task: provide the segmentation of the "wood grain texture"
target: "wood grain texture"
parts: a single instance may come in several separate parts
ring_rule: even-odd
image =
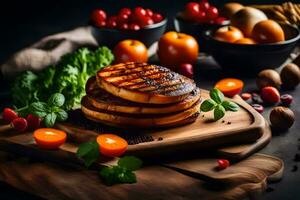
[[[98,172],[86,170],[79,167],[69,167],[59,166],[51,163],[31,162],[25,159],[18,159],[14,158],[9,160],[6,158],[1,157],[0,162],[0,180],[1,180],[19,189],[39,196],[51,200],[63,199],[82,200],[98,199],[101,200],[120,200],[125,199],[138,200],[142,199],[147,200],[174,199],[176,200],[191,199],[219,200],[224,199],[242,199],[248,197],[258,196],[266,187],[266,178],[281,172],[283,166],[282,161],[276,158],[260,154],[253,156],[222,171],[215,170],[216,163],[216,159],[201,159],[177,162],[172,165],[174,169],[171,169],[171,163],[168,167],[158,166],[146,166],[137,172],[138,183],[132,184],[117,185],[108,187],[103,184],[99,178]],[[191,172],[204,174],[206,176],[194,176],[189,173]],[[178,167],[189,172],[179,171]],[[202,180],[207,180],[213,182],[206,182]]]

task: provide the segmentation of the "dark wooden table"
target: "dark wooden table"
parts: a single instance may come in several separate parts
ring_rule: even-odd
[[[46,35],[70,29],[79,25],[84,25],[86,21],[86,17],[92,8],[99,7],[111,8],[109,1],[65,1],[58,3],[51,1],[40,1],[33,5],[33,0],[29,1],[30,3],[13,0],[9,3],[8,9],[1,5],[2,11],[0,21],[2,25],[0,36],[0,62],[6,60],[11,53],[33,42]],[[296,122],[292,128],[288,131],[274,134],[271,143],[261,152],[277,156],[285,161],[285,168],[284,177],[281,182],[270,185],[268,190],[263,199],[275,200],[280,199],[291,200],[300,199],[299,187],[300,183],[300,170],[292,172],[293,167],[300,164],[294,161],[295,154],[300,153],[300,123],[299,119],[300,113],[300,87],[296,90],[287,92],[293,95],[295,100],[291,108],[296,113]],[[221,71],[212,60],[208,60],[206,63],[202,63],[196,66],[196,73],[195,77],[200,87],[209,89],[222,75]],[[119,1],[122,3],[113,5],[116,6],[110,10],[116,10],[126,4],[135,5],[144,5],[155,8],[155,7],[162,12],[166,13],[170,16],[174,15],[186,1],[182,1],[174,3],[174,1],[162,1],[159,6],[153,4],[149,1],[139,1],[139,3],[132,1]],[[4,183],[0,183],[0,199],[29,199],[31,200],[39,198],[12,188]],[[10,100],[2,97],[7,96],[9,87],[7,82],[0,83],[0,95],[1,108],[10,103]],[[244,91],[255,89],[255,83],[254,78],[242,78],[245,82],[245,87]],[[269,114],[269,108],[263,114],[267,119]],[[172,29],[172,23],[169,28]],[[15,15],[12,17],[8,14]]]

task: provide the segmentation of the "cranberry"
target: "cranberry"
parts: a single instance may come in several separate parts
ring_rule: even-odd
[[[242,93],[241,95],[242,99],[246,101],[248,100],[253,96],[249,93]]]
[[[119,11],[119,15],[125,14],[129,16],[132,14],[131,9],[127,8],[123,8]]]
[[[189,78],[193,78],[193,66],[192,64],[184,63],[186,64],[181,64],[179,67],[179,73]]]
[[[91,15],[91,19],[96,25],[98,22],[105,21],[107,17],[106,14],[106,12],[104,10],[98,9],[96,9],[92,11]]]
[[[222,25],[224,22],[224,21],[228,20],[227,19],[223,17],[219,17],[214,20],[215,21],[215,25],[216,24]]]
[[[146,15],[150,17],[154,16],[153,15],[153,11],[150,9],[146,9]]]
[[[220,159],[216,162],[218,162],[218,165],[219,169],[225,169],[230,166],[230,162],[226,159]]]
[[[107,20],[107,27],[110,28],[116,28],[117,26],[117,17],[116,16],[112,16],[108,18],[110,19]]]
[[[262,113],[264,112],[264,107],[262,105],[258,104],[252,104],[252,106],[257,112]]]
[[[185,9],[185,13],[186,13],[188,18],[191,19],[196,19],[200,11],[199,4],[196,2],[189,2],[188,4],[187,2]]]
[[[140,26],[137,24],[133,23],[129,25],[129,29],[132,30],[136,30],[134,31],[140,30]]]
[[[264,102],[270,104],[274,104],[279,102],[280,100],[280,95],[278,91],[275,87],[269,86],[262,88],[261,93],[261,97]]]
[[[105,27],[106,25],[106,21],[101,21],[99,22],[95,22],[95,26],[100,27]]]
[[[140,26],[143,27],[149,25],[154,24],[154,22],[151,18],[146,16],[146,17],[141,18],[139,21]]]
[[[293,97],[292,96],[288,94],[285,94],[280,97],[282,105],[287,106],[289,106],[293,101]]]
[[[204,0],[200,1],[202,2],[199,2],[199,6],[200,10],[205,11],[209,9],[210,7],[210,5],[208,1]]]
[[[129,18],[129,15],[125,14],[121,14],[119,15],[118,15],[117,19],[117,23],[120,24],[128,22]]]
[[[2,115],[3,121],[7,124],[11,123],[14,119],[18,118],[18,114],[13,110],[9,108],[5,108],[3,111]]]
[[[218,18],[219,12],[218,14],[218,9],[215,7],[210,7],[207,11],[207,15],[208,19],[212,20],[216,20],[214,19]]]
[[[13,128],[21,132],[26,130],[28,125],[26,119],[21,117],[19,117],[15,119],[11,122]]]
[[[202,11],[200,11],[198,15],[196,20],[198,23],[202,23],[207,22],[207,18],[206,14],[207,16],[206,12]]]
[[[154,13],[152,18],[155,23],[161,22],[163,20],[163,16],[162,15],[158,13]]]
[[[119,25],[119,28],[125,30],[129,29],[129,25],[127,23],[123,23]]]
[[[147,14],[145,9],[141,7],[136,7],[134,10],[134,14],[137,18],[141,18],[146,16],[146,14]]]
[[[34,130],[39,128],[42,120],[37,116],[30,114],[26,117],[26,118],[28,126],[30,130]]]

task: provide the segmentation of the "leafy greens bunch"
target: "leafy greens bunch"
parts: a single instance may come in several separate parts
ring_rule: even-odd
[[[40,72],[25,71],[16,78],[12,86],[12,93],[13,101],[16,107],[22,107],[30,105],[31,103],[39,101],[46,102],[51,94],[58,93],[64,94],[65,102],[62,108],[65,110],[69,110],[79,105],[81,99],[85,94],[85,85],[88,78],[96,73],[100,69],[108,65],[113,61],[114,57],[110,50],[106,47],[100,47],[94,51],[84,48],[79,49],[73,53],[67,54],[62,57],[58,64],[51,66]]]

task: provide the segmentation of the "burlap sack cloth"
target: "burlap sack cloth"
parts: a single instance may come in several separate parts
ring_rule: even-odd
[[[91,199],[101,199],[105,200],[116,199],[146,200],[151,199],[155,200],[162,199],[241,199],[245,197],[256,197],[256,195],[266,188],[266,179],[281,170],[282,166],[282,162],[276,158],[272,159],[268,157],[254,155],[246,160],[236,164],[227,171],[221,173],[213,170],[216,163],[215,159],[206,160],[198,159],[191,162],[186,161],[184,162],[174,163],[167,166],[157,165],[146,166],[137,172],[138,183],[109,186],[104,185],[98,175],[98,171],[88,170],[80,166],[68,166],[40,161],[34,161],[18,157],[1,152],[0,161],[0,180],[5,182],[19,189],[39,196],[48,199],[76,199],[80,200]],[[97,46],[97,42],[92,36],[89,27],[82,27],[74,30],[45,37],[36,43],[16,53],[5,63],[1,67],[1,71],[4,77],[11,77],[24,70],[31,70],[38,71],[58,61],[62,55],[73,51],[82,46]],[[213,184],[209,184],[200,179],[208,180],[206,176],[215,179]]]

